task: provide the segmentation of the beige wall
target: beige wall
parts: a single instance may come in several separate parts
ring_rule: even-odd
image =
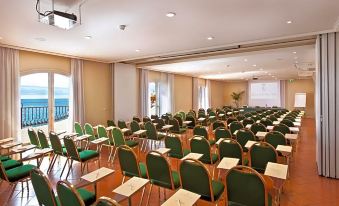
[[[192,77],[179,75],[175,75],[174,82],[174,92],[175,106],[175,110],[178,111],[190,111],[188,110],[192,109]]]
[[[245,91],[240,101],[240,105],[247,105],[247,98],[248,82],[246,81],[242,81],[240,82],[228,82],[224,83],[224,104],[226,105],[230,105],[235,106],[231,97],[232,92],[238,92]]]
[[[211,80],[211,107],[215,108],[219,108],[223,106],[224,106],[224,92],[225,82],[217,81],[215,81]]]
[[[306,116],[310,117],[314,117],[315,113],[315,104],[314,106],[315,99],[315,95],[314,90],[315,92],[315,87],[313,79],[310,79],[306,80],[296,80],[292,82],[286,82],[286,92],[285,103],[285,107],[290,110],[294,108],[294,101],[295,93],[306,93]]]
[[[105,124],[107,120],[111,115],[112,104],[111,97],[112,93],[111,84],[111,74],[109,64],[100,63],[91,61],[84,61],[84,79],[85,101],[85,121],[95,125],[96,124]],[[28,74],[34,72],[45,72],[47,71],[54,72],[66,75],[70,75],[70,63],[71,59],[69,58],[39,53],[24,51],[19,51],[20,71],[21,75]]]

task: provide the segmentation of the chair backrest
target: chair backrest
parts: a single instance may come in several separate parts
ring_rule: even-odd
[[[233,135],[235,131],[245,127],[243,125],[242,123],[237,121],[233,121],[233,123],[232,121],[229,127],[231,134]]]
[[[79,122],[74,122],[74,126],[75,132],[79,135],[77,136],[82,136],[84,133],[82,128]]]
[[[219,159],[220,161],[225,157],[236,158],[240,159],[239,164],[243,164],[243,155],[242,157],[243,151],[242,146],[235,140],[228,138],[229,139],[222,140],[219,145],[218,148]]]
[[[267,131],[266,126],[261,123],[255,123],[251,125],[250,130],[256,135],[257,132],[262,131],[260,132],[265,132]]]
[[[214,130],[215,130],[219,127],[225,127],[225,125],[222,121],[218,120],[214,122],[213,121],[212,128]]]
[[[245,146],[248,140],[249,141],[255,141],[255,135],[249,130],[245,128],[243,128],[239,130],[238,131],[236,135],[236,138],[237,142],[241,145],[244,151],[247,151],[247,148]]]
[[[226,183],[225,181],[226,189],[226,202],[231,201],[238,205],[255,206],[268,206],[268,191],[265,180],[263,178],[258,172],[249,167],[241,166],[237,166],[230,169],[226,174]]]
[[[265,171],[266,167],[268,162],[272,162],[276,163],[278,155],[274,147],[268,143],[264,142],[260,142],[251,146],[251,148],[249,150],[249,166],[262,173]]]
[[[171,169],[170,165],[166,159],[161,153],[155,151],[151,151],[146,155],[146,159],[147,173],[149,178],[152,184],[153,184],[170,189],[175,189],[175,187],[173,181]]]
[[[145,124],[146,134],[148,139],[154,140],[158,140],[158,137],[156,129],[152,122],[146,122]]]
[[[87,123],[86,122],[84,126],[85,134],[90,135],[89,139],[91,140],[89,141],[92,141],[96,139],[95,137],[94,130],[91,124]]]
[[[74,142],[70,137],[66,136],[64,138],[64,144],[67,151],[67,155],[72,159],[79,161],[80,159],[79,154],[77,150],[77,148]]]
[[[105,196],[98,198],[96,202],[95,201],[94,206],[120,206],[120,204],[119,204],[114,200],[108,197],[103,197]]]
[[[159,116],[157,115],[151,115],[151,119],[159,119]]]
[[[164,120],[165,124],[168,124],[169,120],[169,116],[167,114],[163,114],[162,116],[161,114],[161,119]]]
[[[291,133],[291,132],[288,126],[282,123],[281,123],[277,125],[276,124],[273,128],[273,131],[278,131],[285,135],[289,133]]]
[[[38,137],[40,144],[40,148],[44,149],[45,148],[50,148],[50,146],[46,136],[43,130],[39,129],[38,132]]]
[[[131,129],[131,130],[133,133],[140,130],[140,126],[138,122],[134,120],[133,120],[130,125]]]
[[[237,119],[233,117],[229,117],[226,121],[227,125],[231,124],[233,122],[239,121]]]
[[[117,152],[121,170],[122,174],[128,176],[134,176],[141,177],[140,169],[138,164],[138,160],[137,157],[132,148],[131,148],[126,145],[122,145],[117,148],[118,150]]]
[[[187,117],[189,115],[195,118],[196,116],[196,115],[195,111],[192,110],[188,112],[186,116]]]
[[[141,121],[141,119],[139,117],[135,116],[133,116],[133,121],[137,121],[135,122],[140,123]]]
[[[58,181],[56,187],[57,192],[60,202],[61,206],[85,206],[85,204],[83,200],[81,199],[80,195],[77,191],[73,185],[66,181]]]
[[[264,118],[260,120],[260,123],[266,126],[267,127],[268,126],[272,126],[273,124],[273,123],[270,119],[266,118]]]
[[[146,117],[143,117],[143,121],[144,123],[149,122],[151,122],[151,118],[147,117],[149,116],[144,116]]]
[[[217,141],[221,138],[231,138],[232,136],[231,132],[229,131],[231,130],[229,130],[224,127],[218,127],[215,131],[215,140]]]
[[[241,121],[245,119],[246,117],[243,115],[240,114],[236,116],[236,119],[239,121]]]
[[[7,173],[6,173],[4,168],[2,164],[2,161],[0,161],[0,179],[1,179],[5,181],[9,182],[7,175]]]
[[[110,127],[110,126],[115,127],[116,125],[114,121],[115,120],[107,120],[107,126]]]
[[[125,121],[123,120],[118,120],[118,127],[121,129],[127,128],[127,125]]]
[[[179,167],[181,185],[183,189],[193,192],[202,196],[203,199],[208,199],[212,201],[214,201],[214,197],[211,183],[212,181],[210,174],[207,168],[198,160],[188,158],[188,159],[182,161]]]
[[[186,121],[190,121],[192,122],[186,125],[190,128],[194,128],[196,125],[196,120],[194,116],[188,114],[186,117]]]
[[[161,130],[163,126],[164,126],[169,123],[168,122],[168,121],[160,118],[159,119],[155,119],[154,122],[157,123],[156,128],[157,130]],[[166,123],[164,122],[166,121]]]
[[[31,128],[28,128],[28,137],[29,135],[30,143],[33,145],[37,145],[35,146],[40,147],[40,145],[38,137],[36,133],[33,128],[29,127]]]
[[[183,114],[179,113],[175,115],[174,118],[175,119],[177,120],[180,127],[184,126],[183,125],[183,120],[182,115]]]
[[[265,142],[269,143],[270,144],[275,148],[277,148],[278,145],[287,145],[287,141],[285,137],[281,132],[277,131],[272,131],[268,133],[265,136]]]
[[[126,144],[125,141],[124,136],[121,130],[120,129],[115,127],[114,129],[113,127],[112,133],[114,142],[114,146],[117,147],[122,146],[120,145],[124,145]]]
[[[170,149],[170,150],[168,154],[171,158],[172,157],[180,159],[183,158],[184,154],[183,155],[182,143],[179,137],[177,136],[166,136],[165,139],[165,147]]]
[[[39,169],[33,169],[31,172],[31,180],[39,205],[52,206],[57,206],[57,203],[53,189],[53,188],[48,179]]]
[[[244,116],[247,117],[245,118],[252,117],[252,114],[248,112],[249,113],[245,113]]]
[[[59,155],[63,155],[63,150],[61,142],[58,136],[55,132],[51,131],[49,134],[49,136],[52,148],[54,153]]]
[[[199,159],[202,160],[204,162],[211,162],[212,164],[211,155],[211,147],[209,141],[205,138],[198,136],[194,137],[193,137],[190,142],[190,147],[192,152],[197,153],[203,154],[203,156]]]
[[[278,121],[277,117],[273,116],[275,115],[271,115],[267,118],[269,119],[273,122],[274,121]]]
[[[292,120],[288,119],[283,119],[280,123],[284,124],[289,127],[294,127],[294,124]]]
[[[206,127],[201,126],[198,126],[194,127],[193,131],[193,135],[203,136],[205,139],[208,139],[208,133],[206,129],[204,128]]]
[[[185,120],[186,118],[186,113],[183,111],[178,112],[181,114],[182,118],[182,120]]]
[[[176,118],[173,118],[169,119],[169,124],[174,126],[170,128],[170,131],[177,132],[181,131],[180,130],[180,126],[178,120]]]
[[[245,125],[245,126],[249,124],[253,124],[256,122],[250,117],[246,117],[248,118],[243,119],[243,123],[242,121],[243,125]]]

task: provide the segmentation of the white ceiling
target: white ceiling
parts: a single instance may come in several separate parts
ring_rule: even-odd
[[[232,55],[222,56],[211,58],[204,60],[188,61],[184,62],[160,65],[145,67],[152,70],[168,72],[198,77],[207,79],[228,80],[248,80],[257,77],[260,79],[292,79],[305,78],[299,76],[297,72],[302,71],[306,64],[308,68],[314,68],[315,62],[315,50],[314,45],[307,45],[309,46],[304,46],[284,48],[245,53]]]
[[[67,31],[43,24],[38,22],[38,16],[35,10],[36,0],[0,0],[0,44],[16,46],[32,49],[69,55],[109,62],[120,60],[124,60],[199,49],[223,46],[238,43],[257,41],[314,33],[327,30],[332,30],[339,14],[339,1],[335,0],[219,0],[208,1],[204,0],[87,0],[82,9],[82,25]],[[56,9],[61,10],[76,11],[76,3],[81,0],[55,0],[58,4]],[[164,15],[168,12],[176,12],[176,16],[170,19]],[[125,23],[127,27],[125,31],[120,31],[117,26]],[[49,0],[42,0],[42,8],[47,8]],[[210,41],[205,38],[212,35],[214,39]],[[88,35],[93,37],[89,40],[83,37]],[[290,19],[293,23],[287,24]],[[136,52],[137,48],[141,52]]]

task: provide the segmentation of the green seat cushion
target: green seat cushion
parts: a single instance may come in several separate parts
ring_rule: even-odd
[[[190,153],[190,150],[188,149],[183,149],[184,156],[185,156]]]
[[[138,142],[133,140],[127,140],[126,143],[129,147],[134,147],[138,145]]]
[[[178,172],[174,171],[173,171],[172,172],[173,183],[175,188],[179,188],[181,186],[180,182],[180,178]]]
[[[243,160],[244,166],[248,166],[249,164],[249,160],[246,158],[244,158],[244,162]]]
[[[210,139],[208,140],[211,146],[212,146],[217,142],[213,139]]]
[[[224,187],[225,187],[223,183],[219,181],[212,180],[212,187],[214,198],[214,200],[218,200],[223,193],[224,189]]]
[[[6,160],[8,161],[3,161],[2,164],[5,170],[7,170],[17,167],[21,166],[24,164],[21,162],[19,162],[15,160]]]
[[[6,156],[4,156],[0,155],[0,161],[3,161],[10,160],[10,157]]]
[[[67,156],[65,155],[67,155],[67,151],[65,147],[61,148],[63,149],[63,155]],[[81,152],[82,150],[82,148],[81,147],[77,147],[78,152]]]
[[[86,161],[99,156],[99,153],[97,151],[91,150],[83,150],[85,151],[81,151],[79,154],[81,162],[82,161]]]
[[[77,190],[80,195],[80,196],[84,202],[86,206],[92,205],[96,200],[96,195],[93,193],[83,188],[81,188],[77,189]]]
[[[32,170],[32,169],[36,168],[36,166],[28,164],[26,165],[24,165],[11,169],[5,171],[9,181],[12,182],[13,182],[17,181],[26,177],[29,177]]]
[[[141,162],[140,161],[139,166],[142,179],[143,178],[147,179],[148,178],[147,173],[147,169],[145,164]]]
[[[213,164],[218,161],[218,155],[216,154],[211,154],[212,163],[210,159],[201,159],[201,163],[202,162],[206,164]]]

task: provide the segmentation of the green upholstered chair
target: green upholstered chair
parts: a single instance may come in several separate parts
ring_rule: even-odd
[[[107,125],[108,127],[113,126],[111,127],[116,127],[116,125],[114,121],[115,120],[107,120]]]
[[[209,136],[207,131],[205,127],[201,126],[196,126],[193,130],[193,135],[202,136],[209,141],[209,143],[212,147],[215,143],[215,140],[213,139],[209,139]]]
[[[239,164],[240,164],[244,165],[243,150],[241,145],[235,140],[228,138],[229,139],[222,140],[219,145],[218,150],[219,159],[220,161],[225,157],[234,158],[238,158],[239,160]]]
[[[276,164],[278,156],[277,152],[273,146],[268,143],[264,142],[260,142],[251,146],[249,150],[249,166],[261,173],[264,173],[265,170],[268,162],[272,162]]]
[[[268,143],[274,147],[275,148],[277,148],[278,145],[287,145],[287,141],[285,137],[281,132],[277,131],[272,131],[268,133],[265,136],[264,141]]]
[[[40,144],[37,133],[36,133],[32,127],[28,128],[28,137],[29,135],[30,144],[37,146],[37,148],[40,148]]]
[[[213,121],[212,128],[213,132],[215,130],[219,127],[226,127],[224,123],[222,121],[218,120],[214,122]]]
[[[135,122],[140,123],[141,121],[141,119],[137,116],[133,116],[133,121],[137,121]]]
[[[0,161],[4,161],[12,159],[8,156],[4,155],[0,155]]]
[[[23,165],[23,163],[19,161],[11,159],[7,159],[9,160],[1,161],[2,163],[3,168],[6,170],[12,169]]]
[[[148,116],[144,116],[146,117],[143,117],[143,123],[150,122],[151,122],[151,118],[148,117]]]
[[[78,136],[80,136],[84,135],[84,132],[82,127],[80,123],[78,122],[74,122],[74,129]]]
[[[239,121],[241,121],[245,119],[246,117],[243,115],[240,114],[236,116],[236,119]]]
[[[137,121],[133,120],[130,124],[130,126],[132,133],[139,131],[141,129],[139,123]]]
[[[237,119],[233,117],[230,117],[226,120],[226,124],[229,125],[233,122],[239,121]]]
[[[27,182],[26,183],[28,187],[28,182],[30,179],[30,172],[36,167],[33,165],[27,164],[12,168],[12,169],[5,170],[3,166],[3,162],[0,161],[0,180],[8,182],[11,188],[10,190],[10,194],[8,198],[5,202],[6,203],[10,200],[13,194],[17,184],[20,182],[22,183],[22,191],[20,192],[23,192],[23,182]]]
[[[123,133],[125,137],[126,136],[131,136],[132,134],[131,130],[128,129],[126,122],[123,120],[118,120],[118,127],[121,129],[127,129],[129,130],[127,130]]]
[[[255,123],[255,121],[250,117],[248,117],[242,120],[244,121],[242,122],[245,127],[246,127],[246,125],[250,124],[251,125]]]
[[[77,161],[81,163],[80,166],[81,170],[81,174],[83,174],[86,165],[88,166],[89,161],[93,160],[97,160],[98,162],[98,168],[100,168],[99,153],[96,151],[92,150],[88,150],[78,151],[74,141],[70,138],[66,136],[64,139],[64,144],[67,151],[67,155],[69,160],[71,161],[70,164],[68,172],[66,176],[66,180],[68,176],[73,164],[73,161]]]
[[[169,136],[165,137],[165,147],[170,149],[169,153],[168,151],[168,156],[173,158],[180,159],[187,155],[187,154],[191,152],[187,149],[183,149],[183,146],[181,141],[179,137],[175,136]]]
[[[108,138],[108,141],[103,144],[103,146],[105,146],[109,148],[110,150],[108,161],[110,161],[112,159],[114,150],[114,141],[112,132],[110,133],[108,133],[105,127],[101,125],[98,125],[97,132],[99,138],[106,137],[104,138]]]
[[[48,174],[52,169],[55,163],[57,158],[61,156],[67,158],[67,151],[65,147],[64,148],[58,136],[55,132],[51,131],[49,134],[51,145],[51,146],[53,150],[53,157],[51,161],[50,165],[47,171]],[[63,167],[63,169],[60,176],[61,177],[64,171],[65,167],[67,163],[67,161],[66,161]]]
[[[187,124],[187,128],[192,129],[196,126],[196,120],[194,116],[188,114],[186,117],[186,121],[191,121],[191,123]]]
[[[168,125],[168,121],[164,119],[160,118],[162,119],[158,118],[159,119],[156,119],[152,122],[157,124],[155,127],[157,131],[163,131],[163,125],[164,127],[167,123]],[[167,117],[166,114],[165,116]]]
[[[269,126],[273,126],[273,123],[270,119],[266,118],[262,118],[260,121],[260,123],[266,126],[266,127]]]
[[[112,161],[114,162],[115,157],[117,150],[117,148],[121,146],[122,145],[126,145],[132,148],[137,147],[138,149],[138,153],[139,155],[139,151],[138,142],[133,140],[125,140],[122,131],[118,128],[114,127],[116,128],[113,128],[112,133],[113,137],[114,145],[116,149],[114,154],[113,157]]]
[[[122,206],[119,204],[114,200],[108,197],[103,197],[105,196],[98,198],[96,202],[92,205],[97,206]]]
[[[278,131],[282,133],[284,135],[291,133],[291,132],[288,126],[282,123],[281,123],[277,125],[276,124],[273,128],[273,131]]]
[[[129,147],[126,145],[122,145],[117,148],[118,157],[120,165],[120,168],[123,176],[122,183],[124,183],[125,177],[131,177],[135,176],[137,177],[148,178],[147,173],[146,165],[138,160],[138,158],[133,149]]]
[[[289,127],[294,127],[294,124],[292,120],[290,119],[285,119],[287,118],[283,119],[280,123],[284,124]]]
[[[151,115],[151,120],[154,119],[159,119],[159,116],[157,115]]]
[[[239,130],[238,131],[236,135],[236,139],[237,141],[241,146],[242,147],[244,152],[247,152],[248,150],[245,146],[248,140],[249,141],[255,141],[255,136],[252,131],[248,130],[250,129],[243,128]]]
[[[191,110],[187,113],[186,118],[188,114],[189,115],[195,118],[196,116],[196,112],[193,110]]]
[[[38,137],[40,144],[40,148],[42,149],[46,148],[50,148],[50,146],[46,136],[43,130],[39,129],[38,132]]]
[[[173,117],[173,118],[177,120],[180,128],[184,128],[187,127],[183,125],[183,120],[182,115],[183,114],[179,113],[177,114]]]
[[[258,132],[266,132],[267,130],[265,125],[261,123],[255,123],[251,125],[250,129],[253,133],[255,136],[257,133]]]
[[[195,193],[201,195],[200,199],[210,202],[214,203],[221,199],[224,189],[224,185],[222,182],[218,181],[212,179],[210,174],[208,170],[199,160],[191,159],[190,158],[181,162],[180,166],[179,166],[181,186],[184,189]]]
[[[182,120],[185,120],[186,118],[186,113],[183,111],[178,112],[181,114]]]
[[[244,115],[246,118],[254,116],[250,113],[245,113]]]
[[[268,118],[269,119],[273,122],[274,121],[278,121],[277,117],[276,117],[273,115],[269,115]]]
[[[215,137],[215,141],[217,142],[220,138],[232,138],[232,135],[230,131],[224,127],[220,127],[216,128],[216,129],[214,133]]]
[[[191,139],[190,144],[191,152],[203,154],[203,155],[200,159],[200,161],[206,164],[210,164],[211,165],[215,164],[218,160],[218,155],[211,152],[211,148],[210,144],[208,140],[200,136],[196,136]]]
[[[226,113],[222,110],[221,110],[217,112],[218,118],[223,121],[227,120],[226,119]]]
[[[160,146],[161,141],[164,139],[165,135],[158,133],[153,123],[151,122],[146,122],[145,125],[146,132],[148,143],[150,143],[150,141],[154,141],[159,143]],[[152,148],[152,143],[151,146]]]
[[[235,121],[234,121],[230,123],[229,128],[232,135],[234,135],[235,131],[239,130],[243,128],[244,128],[244,126],[241,122]]]
[[[171,170],[171,168],[170,164],[164,156],[160,153],[156,151],[150,151],[146,156],[147,174],[151,185],[147,200],[147,204],[145,205],[148,205],[153,186],[154,185],[158,186],[159,188],[159,194],[160,192],[160,187],[164,188],[165,189],[175,190],[180,187],[180,184],[179,173],[175,171]],[[160,197],[159,200],[160,202]]]
[[[77,189],[70,183],[66,181],[58,181],[56,187],[57,192],[60,203],[60,206],[89,206],[96,202],[96,194],[93,193],[85,189],[81,188]]]
[[[162,116],[161,114],[161,119],[163,120],[165,124],[168,124],[169,122],[169,116],[167,114],[163,114]],[[157,123],[158,123],[158,122],[157,121]]]
[[[173,133],[178,134],[182,134],[186,133],[187,129],[186,131],[186,128],[181,128],[177,119],[176,118],[173,118],[169,119],[169,124],[174,126],[170,128],[170,132]]]
[[[96,139],[95,132],[94,134],[94,130],[91,124],[87,123],[86,122],[84,126],[85,134],[90,135],[89,140],[92,141]]]
[[[237,166],[230,169],[226,174],[226,183],[225,181],[226,189],[226,205],[231,206],[272,206],[272,199],[268,192],[269,189],[266,182],[262,176],[258,172],[253,169],[249,167],[243,166]]]

